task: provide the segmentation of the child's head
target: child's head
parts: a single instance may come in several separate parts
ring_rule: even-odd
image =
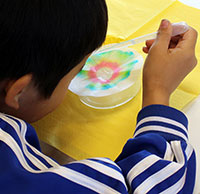
[[[90,53],[100,46],[105,39],[107,28],[107,8],[104,0],[11,0],[0,0],[0,111],[17,116],[29,121],[34,121],[39,119],[54,109],[62,100],[71,80],[81,69]]]

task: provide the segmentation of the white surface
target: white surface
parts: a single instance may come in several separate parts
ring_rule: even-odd
[[[200,95],[196,100],[191,103],[186,107],[185,107],[183,111],[184,111],[187,116],[189,120],[189,140],[190,142],[193,146],[196,152],[197,164],[197,170],[196,185],[194,194],[200,194]]]
[[[200,9],[200,0],[178,0],[181,2],[188,5],[193,7],[198,8]]]
[[[189,135],[190,141],[194,148],[195,148],[197,161],[197,172],[196,183],[195,187],[194,194],[200,194],[200,95],[195,101],[191,103],[183,110],[186,114],[189,120]],[[181,2],[193,7],[198,8],[200,9],[200,0],[178,0]],[[200,15],[200,12],[199,13]]]

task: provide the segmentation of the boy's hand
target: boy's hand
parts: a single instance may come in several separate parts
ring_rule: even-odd
[[[143,107],[153,104],[158,104],[169,105],[169,98],[172,93],[178,86],[181,82],[192,70],[196,66],[197,62],[195,55],[195,47],[197,39],[197,32],[191,27],[185,34],[172,38],[171,39],[172,31],[172,27],[171,23],[167,20],[163,20],[161,23],[156,40],[151,40],[146,42],[146,47],[142,48],[144,52],[148,53],[148,55],[144,65],[143,76]]]

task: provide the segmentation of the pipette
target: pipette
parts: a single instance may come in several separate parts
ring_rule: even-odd
[[[158,32],[154,32],[152,33],[135,38],[130,40],[119,43],[118,43],[107,45],[101,48],[94,53],[106,52],[115,49],[119,48],[124,48],[137,44],[144,42],[147,40],[155,39],[157,35]],[[180,22],[178,23],[173,23],[172,26],[173,28],[172,37],[183,34],[188,31],[189,27],[186,22]]]

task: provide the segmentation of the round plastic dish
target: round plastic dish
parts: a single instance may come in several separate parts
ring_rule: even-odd
[[[81,102],[90,107],[97,109],[110,109],[121,106],[122,105],[128,102],[135,97],[135,96],[139,91],[141,86],[140,79],[138,79],[133,85],[126,89],[120,92],[106,96],[99,97],[87,96],[80,96],[80,98]]]
[[[141,86],[141,75],[143,63],[143,59],[141,55],[134,50],[130,48],[125,48],[121,49],[116,49],[105,54],[94,53],[94,55],[90,57],[83,69],[84,72],[88,72],[88,76],[82,77],[77,75],[77,76],[71,83],[69,89],[73,92],[79,95],[81,102],[90,107],[97,109],[109,109],[117,107],[122,105],[134,98],[139,91]],[[101,56],[107,58],[102,60],[106,60],[105,64],[101,61]],[[108,61],[112,61],[112,64],[107,65]],[[85,84],[85,87],[82,86]],[[90,76],[94,76],[91,78]],[[97,64],[93,63],[96,62]]]

